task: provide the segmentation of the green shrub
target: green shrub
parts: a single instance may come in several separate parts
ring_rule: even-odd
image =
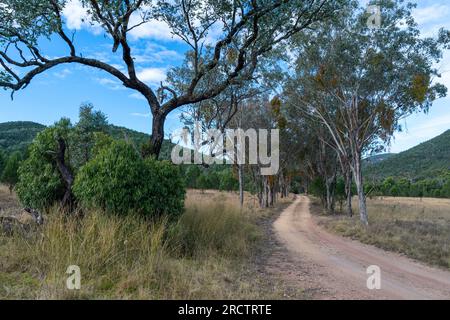
[[[57,168],[55,157],[58,152],[58,144],[57,139],[61,138],[68,142],[72,126],[67,118],[61,120],[38,134],[29,149],[29,157],[21,165],[18,171],[18,182],[16,187],[16,191],[22,205],[34,208],[34,209],[43,210],[62,200],[65,192],[65,185]],[[68,154],[70,150],[66,150],[65,157],[65,162],[70,163]],[[71,171],[70,165],[68,165]]]
[[[152,158],[147,158],[144,162],[144,167],[145,171],[143,175],[144,179],[143,183],[144,199],[147,203],[148,211],[158,215],[167,214],[176,216],[181,215],[184,211],[185,189],[185,183],[184,178],[180,172],[180,168],[172,164],[168,161],[158,161]]]
[[[143,160],[134,147],[123,141],[116,141],[101,150],[94,158],[81,168],[76,178],[73,190],[76,197],[82,205],[88,208],[97,208],[115,214],[136,213],[146,215],[163,215],[178,216],[183,212],[185,193],[183,179],[178,168],[167,162],[159,162],[151,158]]]
[[[43,210],[48,208],[63,198],[65,188],[59,174],[52,164],[43,161],[36,155],[32,155],[26,160],[22,164],[19,169],[19,181],[16,187],[16,192],[22,205],[40,210]]]

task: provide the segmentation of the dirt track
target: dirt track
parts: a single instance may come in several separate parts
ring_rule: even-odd
[[[316,299],[450,299],[450,272],[429,267],[394,253],[387,252],[377,248],[331,234],[317,225],[309,212],[309,198],[300,196],[291,206],[287,208],[275,222],[274,227],[277,238],[287,249],[287,254],[290,261],[288,264],[280,260],[272,263],[272,269],[286,270],[293,267],[299,270],[291,270],[284,275],[285,280],[295,283],[311,291],[311,298]],[[381,268],[381,290],[369,290],[366,283],[369,276],[366,272],[367,266],[376,265]]]

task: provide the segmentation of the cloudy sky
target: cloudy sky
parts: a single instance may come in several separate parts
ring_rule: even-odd
[[[76,123],[79,105],[84,102],[90,102],[107,114],[111,123],[150,133],[151,119],[148,106],[141,96],[123,87],[118,81],[104,73],[90,68],[74,65],[66,65],[54,69],[36,78],[27,89],[16,93],[12,102],[9,94],[5,91],[0,92],[0,122],[23,120],[34,121],[48,125],[53,123],[63,116],[69,117]],[[158,21],[133,30],[130,38],[140,79],[154,86],[164,80],[168,68],[181,64],[186,47],[177,39],[171,36],[168,27]],[[450,128],[450,97],[436,101],[429,114],[414,115],[404,121],[404,132],[396,134],[390,152],[400,152],[440,134]],[[111,51],[111,45],[99,27],[86,24],[83,19],[85,13],[78,0],[70,0],[64,13],[68,28],[76,32],[75,40],[78,51],[85,57],[92,57],[113,64],[118,68],[123,68],[119,54],[113,55]],[[450,4],[448,0],[420,0],[414,14],[423,34],[429,36],[436,34],[440,27],[450,28]],[[40,43],[42,50],[49,56],[55,57],[67,54],[65,45],[56,39]],[[443,77],[437,80],[450,88],[450,53],[447,53],[439,67]],[[180,128],[179,117],[181,111],[176,111],[169,116],[166,128],[167,134]]]

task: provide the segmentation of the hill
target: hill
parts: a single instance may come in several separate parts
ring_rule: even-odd
[[[366,179],[373,180],[381,180],[387,177],[402,177],[414,180],[437,177],[443,171],[450,170],[450,129],[441,135],[399,154],[391,155],[382,161],[376,161],[365,166],[365,173]]]
[[[140,149],[141,146],[149,142],[151,136],[148,134],[140,132],[130,129],[123,127],[112,125],[110,125],[109,132],[115,139],[129,139],[134,142],[135,145]],[[163,144],[161,149],[160,158],[161,159],[169,160],[170,158],[172,149],[174,145],[168,140],[164,140]]]
[[[369,158],[364,159],[364,163],[369,164],[375,164],[388,159],[393,156],[397,155],[393,153],[383,153],[385,154],[380,154],[368,157]]]
[[[0,148],[4,150],[8,153],[19,151],[24,152],[28,146],[33,140],[38,133],[46,128],[44,125],[32,122],[18,121],[20,122],[12,122],[0,123]]]
[[[34,122],[12,122],[0,123],[0,148],[9,153],[16,151],[25,152],[27,148],[32,142],[38,133],[44,130],[47,126]],[[134,142],[138,148],[149,141],[150,135],[123,127],[112,125],[110,125],[109,131],[112,136],[117,139],[128,139]],[[169,159],[172,146],[170,141],[166,140],[163,144],[161,155],[161,159]]]

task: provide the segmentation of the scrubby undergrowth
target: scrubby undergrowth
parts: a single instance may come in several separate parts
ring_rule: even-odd
[[[105,214],[99,211],[91,211],[81,220],[62,216],[56,209],[49,212],[47,224],[36,234],[28,238],[17,235],[12,237],[0,236],[0,299],[73,299],[191,299],[276,298],[281,294],[264,287],[264,279],[260,279],[249,270],[247,263],[260,236],[260,232],[255,223],[258,215],[252,210],[241,211],[239,207],[226,199],[227,195],[216,193],[204,195],[195,192],[188,197],[185,213],[176,225],[163,218],[153,222],[138,216],[118,216]],[[81,268],[81,291],[66,290],[67,267],[75,264]]]

